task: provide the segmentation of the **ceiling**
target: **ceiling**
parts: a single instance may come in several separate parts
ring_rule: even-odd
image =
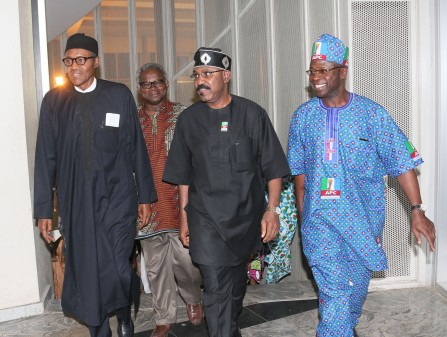
[[[81,24],[80,20],[86,16],[91,10],[100,5],[104,8],[128,8],[128,0],[45,0],[46,14],[47,42],[50,42],[71,27],[75,26],[76,23]],[[173,5],[175,10],[179,13],[174,17],[177,23],[195,23],[195,13],[196,9],[194,0],[176,0]],[[150,7],[154,8],[154,0],[135,0],[135,7],[139,9]],[[115,16],[103,18],[103,20],[116,20],[117,18]]]
[[[46,12],[47,41],[49,42],[56,38],[88,13],[95,7],[101,3],[101,0],[45,0]]]

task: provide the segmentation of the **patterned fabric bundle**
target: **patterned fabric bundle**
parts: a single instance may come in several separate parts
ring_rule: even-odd
[[[265,281],[267,284],[272,283],[276,283],[291,272],[291,252],[290,248],[297,226],[298,217],[297,216],[297,210],[295,204],[294,183],[292,177],[283,180],[283,185],[280,202],[281,213],[280,218],[280,229],[278,239],[268,243],[269,252],[266,254],[265,259],[266,266]]]

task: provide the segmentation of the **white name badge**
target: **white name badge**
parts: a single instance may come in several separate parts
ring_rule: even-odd
[[[115,127],[119,127],[120,115],[115,113],[106,113],[106,117],[105,124],[106,126]]]

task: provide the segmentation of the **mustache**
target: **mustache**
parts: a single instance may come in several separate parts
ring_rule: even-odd
[[[206,89],[210,90],[210,87],[209,87],[204,84],[201,84],[196,87],[196,91],[198,91],[202,89]]]

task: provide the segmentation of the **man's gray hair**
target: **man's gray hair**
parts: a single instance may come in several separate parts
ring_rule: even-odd
[[[137,85],[139,85],[140,81],[140,76],[144,71],[151,70],[156,70],[160,71],[163,75],[165,81],[167,81],[167,75],[162,65],[157,63],[147,63],[143,65],[137,70],[136,77]]]

